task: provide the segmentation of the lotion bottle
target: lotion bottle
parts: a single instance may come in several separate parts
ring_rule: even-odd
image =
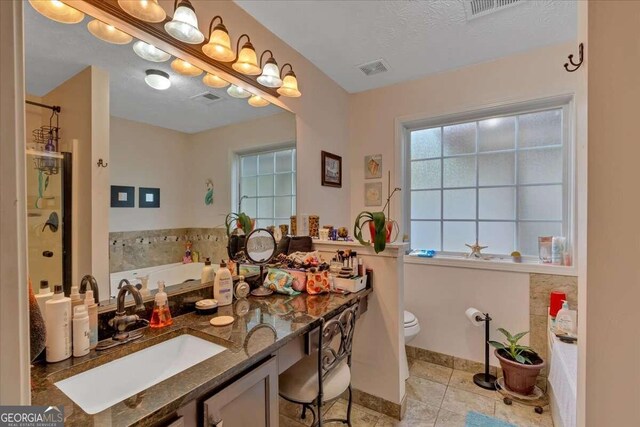
[[[79,293],[79,289],[78,286],[71,286],[71,291],[69,296],[71,300],[72,310],[72,314],[73,312],[75,316],[75,307],[79,306],[80,305],[84,305],[84,303],[83,296]]]
[[[90,353],[90,332],[89,317],[85,304],[81,304],[74,307],[73,326],[73,357],[81,357]]]
[[[576,318],[577,314],[575,310],[570,310],[568,303],[566,300],[563,303],[562,307],[557,314],[555,323],[557,332],[571,335],[575,335],[576,329]]]
[[[218,307],[229,305],[233,302],[233,280],[232,275],[227,266],[224,260],[221,260],[220,267],[215,274],[214,287],[214,297],[218,302]]]
[[[46,302],[45,307],[46,312],[45,321],[47,334],[46,345],[46,362],[57,362],[70,358],[72,353],[71,348],[72,341],[71,332],[71,298],[65,297],[61,285],[56,285],[54,294],[52,298]]]
[[[206,258],[205,265],[203,268],[201,275],[201,284],[212,282],[214,281],[215,272],[213,267],[211,264],[210,258]]]
[[[94,349],[97,345],[98,341],[98,320],[97,305],[94,300],[93,290],[87,290],[85,296],[84,302],[86,307],[89,319],[90,335],[90,349]]]
[[[37,302],[39,306],[41,313],[45,316],[46,305],[45,307],[46,302],[52,298],[54,294],[51,291],[47,280],[40,280],[40,287],[37,294],[35,296]]]

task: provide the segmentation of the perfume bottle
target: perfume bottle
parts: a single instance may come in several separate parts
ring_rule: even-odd
[[[158,292],[155,297],[155,302],[149,326],[152,328],[160,328],[171,325],[173,322],[168,303],[167,293],[164,291],[165,287],[165,283],[162,281],[158,281]]]

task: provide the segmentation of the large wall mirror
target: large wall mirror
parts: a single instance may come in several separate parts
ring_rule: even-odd
[[[296,207],[296,131],[294,114],[275,105],[253,106],[243,94],[219,85],[202,70],[152,48],[135,38],[118,40],[121,44],[108,43],[91,34],[111,30],[93,25],[94,18],[86,15],[82,21],[69,26],[46,18],[24,2],[27,106],[26,112],[29,249],[29,274],[36,290],[43,279],[52,285],[64,283],[66,291],[87,273],[97,277],[103,302],[117,295],[117,284],[122,278],[154,288],[160,279],[170,286],[199,280],[205,257],[217,263],[226,256],[227,239],[224,224],[226,213],[242,211],[256,220],[256,227],[287,224]],[[57,230],[49,224],[57,217]],[[47,107],[60,106],[59,113]]]

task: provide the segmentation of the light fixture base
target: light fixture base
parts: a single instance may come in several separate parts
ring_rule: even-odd
[[[478,373],[473,376],[473,380],[476,385],[484,389],[491,390],[496,390],[496,384],[497,378],[493,375],[482,373]]]

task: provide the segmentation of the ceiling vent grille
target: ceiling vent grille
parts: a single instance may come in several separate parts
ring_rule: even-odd
[[[358,65],[357,68],[363,73],[367,76],[371,76],[377,74],[387,72],[390,68],[386,62],[382,59],[379,59],[366,63]]]
[[[221,101],[223,98],[211,92],[207,91],[190,97],[189,99],[197,103],[205,105],[210,105],[217,102]]]
[[[468,0],[464,1],[467,20],[471,20],[483,16],[494,13],[500,10],[520,4],[525,3],[521,0]]]

